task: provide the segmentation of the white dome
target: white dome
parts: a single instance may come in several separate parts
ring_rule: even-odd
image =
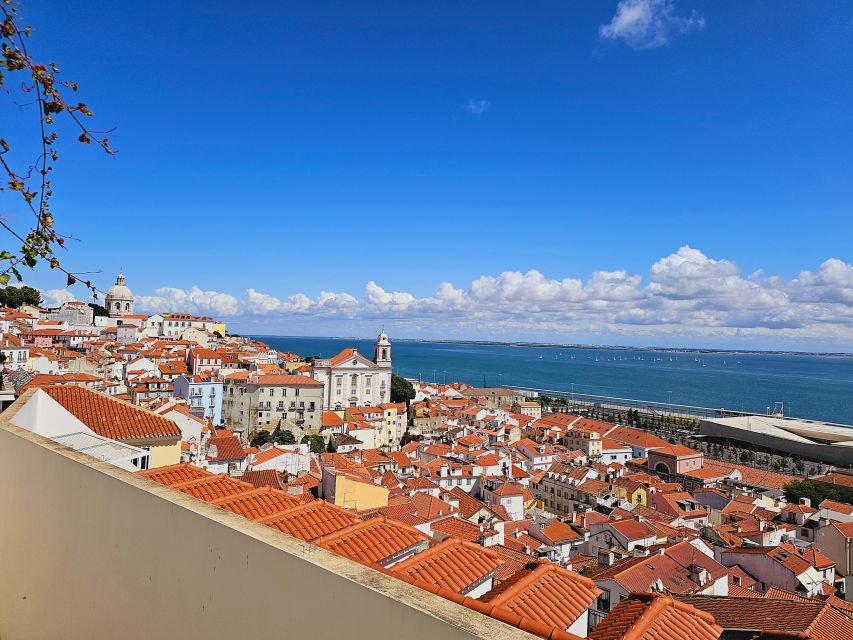
[[[378,344],[379,343],[389,343],[389,339],[387,334],[383,331],[381,331],[377,339]]]
[[[133,295],[130,289],[125,284],[125,278],[123,274],[119,274],[117,277],[116,282],[107,292],[107,299],[133,300]]]

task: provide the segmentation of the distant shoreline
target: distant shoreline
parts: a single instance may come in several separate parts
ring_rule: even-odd
[[[539,342],[509,341],[421,339],[407,338],[395,338],[394,342],[433,344],[444,344],[530,348],[630,351],[689,354],[714,354],[812,356],[835,358],[853,358],[853,353],[837,352],[821,352],[799,351],[698,348],[664,347],[644,347],[617,345],[605,345]],[[253,338],[275,338],[284,339],[288,338],[326,340],[351,340],[368,341],[373,338],[346,336],[305,336],[262,334],[253,334],[246,336]]]

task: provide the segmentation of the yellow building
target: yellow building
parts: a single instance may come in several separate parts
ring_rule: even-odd
[[[383,507],[388,505],[389,492],[387,488],[373,483],[356,475],[342,470],[332,469],[323,469],[323,482],[324,498],[338,506],[348,509],[361,510]]]
[[[647,506],[648,492],[646,487],[637,481],[627,477],[620,477],[613,481],[613,490],[615,495],[627,500],[632,504]]]
[[[226,335],[226,324],[222,322],[214,322],[211,327],[210,331],[218,334],[223,337]]]

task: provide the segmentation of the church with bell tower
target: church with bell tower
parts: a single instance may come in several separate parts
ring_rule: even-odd
[[[374,358],[371,360],[354,348],[346,348],[334,357],[325,359],[315,359],[311,367],[311,377],[324,383],[324,410],[343,410],[349,407],[371,406],[390,402],[390,394],[392,367],[391,352],[393,346],[384,330],[379,333],[374,345]]]

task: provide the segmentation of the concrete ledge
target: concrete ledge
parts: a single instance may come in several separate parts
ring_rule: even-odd
[[[2,640],[34,639],[193,638],[363,638],[400,640],[474,638],[530,639],[534,636],[279,532],[94,459],[8,423],[18,406],[13,405],[0,419],[0,633]]]

